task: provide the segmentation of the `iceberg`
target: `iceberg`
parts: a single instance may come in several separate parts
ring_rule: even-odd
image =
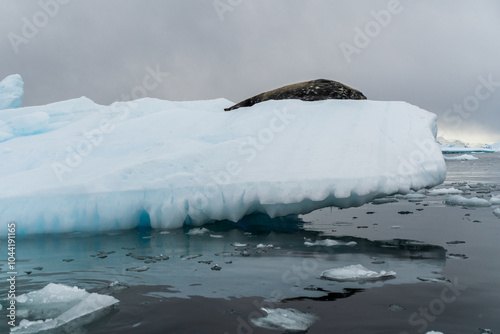
[[[376,198],[398,193],[402,194],[437,185],[444,181],[446,173],[444,158],[436,141],[436,115],[404,102],[333,100],[307,102],[296,100],[268,101],[232,112],[223,112],[232,102],[225,99],[177,102],[148,98],[102,106],[85,97],[43,105],[0,111],[0,221],[17,222],[17,235],[83,231],[95,232],[142,227],[170,229],[185,225],[198,226],[218,220],[236,221],[249,214],[262,213],[272,217],[307,213],[319,208],[332,206],[345,207],[359,206]]]
[[[24,95],[24,84],[22,78],[19,74],[14,74],[8,76],[1,81],[0,82],[0,110],[16,108],[20,108],[22,104],[22,100]],[[0,129],[1,127],[1,121],[0,123]]]
[[[77,287],[71,287],[61,284],[50,283],[42,289],[30,292],[16,297],[17,316],[23,318],[20,322],[18,326],[12,328],[10,332],[19,334],[36,333],[43,331],[48,331],[61,330],[61,332],[76,332],[76,329],[101,317],[109,310],[111,306],[119,302],[115,297],[91,293]],[[33,320],[27,320],[26,318],[35,319]]]

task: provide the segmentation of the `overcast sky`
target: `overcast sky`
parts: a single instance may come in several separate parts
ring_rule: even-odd
[[[55,0],[21,1],[0,0],[0,79],[15,72],[21,74],[25,83],[24,106],[43,104],[83,96],[103,104],[145,95],[170,100],[197,100],[223,97],[236,102],[256,94],[291,83],[320,78],[337,80],[360,90],[371,100],[403,100],[437,114],[440,133],[450,138],[460,138],[471,141],[500,142],[500,2],[496,0],[383,0],[354,0],[348,1],[322,0],[181,0],[177,1],[115,0]]]

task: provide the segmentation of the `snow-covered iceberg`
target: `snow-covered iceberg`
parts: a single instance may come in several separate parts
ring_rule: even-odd
[[[22,78],[19,74],[14,74],[8,76],[1,81],[0,82],[0,110],[15,108],[21,107],[24,94],[24,84]],[[1,121],[0,123],[0,129],[1,127]]]
[[[155,228],[176,228],[186,224],[197,226],[216,220],[236,221],[248,214],[265,213],[272,217],[304,213],[326,206],[348,207],[361,205],[378,197],[434,186],[445,181],[446,168],[441,151],[436,141],[436,115],[404,102],[333,100],[306,102],[295,100],[269,101],[232,112],[223,112],[233,102],[223,99],[204,101],[174,102],[148,98],[103,106],[84,97],[45,105],[0,111],[0,122],[4,136],[0,141],[0,222],[17,221],[17,234],[77,231],[97,231],[148,226]]]

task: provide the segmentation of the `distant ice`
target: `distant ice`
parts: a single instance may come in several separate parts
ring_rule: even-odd
[[[489,148],[475,147],[464,147],[449,145],[442,145],[441,147],[442,153],[446,154],[457,153],[490,153],[494,152],[494,150]]]
[[[496,143],[489,145],[488,146],[488,147],[496,152],[500,152],[500,142],[496,142]]]
[[[476,197],[470,198],[466,198],[459,195],[454,195],[445,199],[445,204],[450,205],[456,205],[472,207],[488,207],[492,205],[488,200],[482,199]]]
[[[268,314],[267,316],[260,318],[251,318],[251,322],[256,326],[268,329],[291,331],[307,331],[319,317],[312,314],[301,312],[291,308],[285,309],[275,308],[277,309],[263,308],[261,309]]]
[[[459,156],[447,157],[445,155],[445,160],[451,161],[456,160],[460,161],[469,160],[477,160],[478,158],[474,156],[468,154],[464,154]]]
[[[361,282],[368,281],[374,281],[382,279],[389,279],[395,277],[396,273],[392,271],[385,271],[377,272],[370,270],[366,268],[360,264],[337,268],[327,270],[322,272],[321,277],[325,279],[344,282],[345,281],[357,281]]]
[[[443,156],[436,141],[436,115],[403,102],[336,100],[309,102],[294,100],[270,101],[232,112],[224,112],[223,108],[233,104],[227,100],[173,102],[148,98],[102,106],[83,97],[42,106],[0,110],[0,221],[19,221],[17,234],[83,231],[100,231],[134,228],[138,226],[165,229],[177,228],[185,225],[198,226],[218,220],[237,221],[248,214],[263,213],[272,217],[307,213],[319,208],[332,206],[347,207],[358,206],[384,196],[435,186],[444,181],[446,172]],[[6,229],[0,230],[0,235],[6,235]]]
[[[94,320],[104,314],[95,314],[100,313],[111,306],[119,302],[116,298],[110,296],[91,293],[76,287],[71,287],[60,284],[51,283],[40,290],[30,292],[16,297],[17,316],[22,319],[17,327],[12,328],[11,332],[16,333],[37,333],[43,331],[52,331],[63,327],[67,328],[69,325],[72,331]],[[35,320],[26,320],[26,318],[30,318]]]
[[[16,108],[20,108],[22,104],[22,100],[24,95],[24,84],[22,78],[18,73],[13,75],[9,75],[0,82],[0,110]],[[1,123],[0,125],[0,132],[1,130]]]

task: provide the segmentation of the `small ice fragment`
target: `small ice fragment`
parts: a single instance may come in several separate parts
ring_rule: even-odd
[[[223,238],[223,235],[215,234],[210,234],[210,237],[213,238]]]
[[[235,247],[247,247],[248,245],[248,244],[236,242],[233,242],[231,245]]]
[[[309,247],[312,246],[333,246],[340,245],[341,243],[337,241],[329,239],[326,239],[322,240],[318,240],[314,242],[310,242],[308,241],[304,242],[304,245]]]
[[[493,214],[499,218],[500,218],[500,208],[498,208],[494,210],[493,213]]]
[[[396,273],[392,271],[384,271],[378,272],[369,270],[360,264],[331,269],[322,272],[321,277],[324,279],[342,282],[349,281],[371,281],[395,278]]]
[[[276,309],[262,308],[260,309],[267,313],[267,316],[260,318],[251,318],[251,322],[255,325],[262,328],[277,330],[294,331],[307,331],[310,326],[319,318],[312,314],[304,313],[292,308],[284,309]]]
[[[131,267],[126,269],[126,271],[130,271],[141,272],[146,271],[150,269],[148,266],[138,266],[136,267]]]
[[[189,260],[200,257],[203,255],[201,254],[194,254],[192,255],[181,255],[181,260]]]
[[[271,244],[266,244],[268,245],[264,244],[261,243],[257,245],[256,248],[272,248],[275,247]]]
[[[195,236],[202,236],[210,232],[208,229],[204,228],[193,228],[187,232],[188,235]]]
[[[393,304],[389,305],[389,310],[394,311],[403,311],[406,309],[402,306],[397,304]]]

